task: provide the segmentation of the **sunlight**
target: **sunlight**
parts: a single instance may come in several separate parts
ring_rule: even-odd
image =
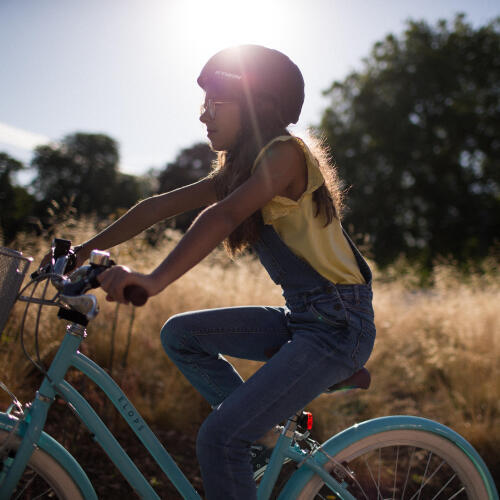
[[[203,99],[203,94],[195,82],[201,69],[211,56],[227,47],[242,44],[259,44],[282,51],[295,61],[303,43],[296,32],[301,25],[300,11],[297,0],[255,0],[248,2],[233,0],[214,0],[210,1],[190,0],[174,0],[167,2],[157,0],[154,4],[155,8],[148,11],[147,15],[152,23],[150,35],[154,40],[154,56],[149,56],[156,75],[160,80],[165,82],[165,88],[175,89],[174,93],[177,104],[182,101],[188,109],[194,109],[193,102],[196,102],[196,111]],[[202,131],[203,127],[196,117],[196,121]],[[183,78],[177,78],[181,73]]]
[[[176,3],[175,18],[187,20],[177,26],[179,37],[189,43],[194,51],[194,56],[205,60],[219,50],[232,45],[251,43],[266,45],[277,49],[283,42],[283,36],[288,34],[284,25],[288,18],[295,15],[290,2],[279,1],[271,2],[264,0],[255,0],[250,3],[231,0],[215,0],[208,2],[200,2],[192,0]]]

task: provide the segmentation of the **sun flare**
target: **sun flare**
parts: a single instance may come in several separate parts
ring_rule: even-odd
[[[280,1],[271,2],[263,0],[255,0],[251,3],[232,0],[214,0],[209,2],[187,1],[178,3],[176,17],[187,21],[178,26],[179,31],[184,39],[188,38],[196,48],[198,53],[206,59],[215,52],[231,45],[250,43],[265,45],[278,49],[282,42],[286,20],[295,14],[290,3]]]

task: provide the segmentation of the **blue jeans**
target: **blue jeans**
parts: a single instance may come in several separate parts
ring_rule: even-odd
[[[321,289],[288,297],[286,307],[238,307],[197,311],[175,315],[167,321],[162,330],[162,343],[167,353],[185,376],[213,407],[213,411],[201,426],[197,441],[197,454],[208,500],[233,499],[256,499],[256,488],[253,479],[249,450],[249,446],[274,426],[302,408],[330,386],[348,377],[365,364],[372,350],[375,337],[370,287],[366,285],[337,285],[327,291]],[[245,382],[223,355],[268,362]]]

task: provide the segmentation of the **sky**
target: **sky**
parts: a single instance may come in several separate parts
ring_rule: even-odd
[[[306,85],[306,96],[300,121],[290,129],[297,134],[319,121],[328,101],[321,93],[336,80],[343,80],[351,71],[362,68],[362,61],[376,41],[383,39],[388,33],[403,34],[407,19],[424,20],[433,24],[439,19],[451,20],[459,12],[466,13],[466,19],[476,27],[485,24],[500,15],[500,0],[254,0],[250,1],[226,0],[0,0],[0,149],[28,165],[36,144],[58,143],[65,135],[76,132],[105,133],[117,141],[120,148],[120,169],[126,173],[140,175],[174,160],[181,149],[207,140],[204,128],[198,119],[203,95],[195,81],[204,63],[216,52],[225,47],[245,43],[255,43],[277,49],[288,55],[301,69]]]

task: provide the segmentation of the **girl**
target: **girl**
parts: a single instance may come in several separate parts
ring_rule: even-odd
[[[99,279],[110,300],[126,303],[122,290],[128,285],[141,285],[150,296],[157,294],[199,262],[223,240],[229,254],[236,254],[247,247],[253,248],[273,280],[282,286],[286,306],[278,307],[260,306],[225,308],[184,313],[170,318],[162,329],[162,343],[169,356],[214,409],[199,430],[197,449],[207,499],[256,499],[250,455],[252,443],[267,440],[272,429],[332,385],[350,376],[365,364],[372,350],[375,334],[372,305],[371,274],[368,266],[340,224],[341,196],[334,168],[322,157],[315,156],[302,140],[290,134],[285,127],[298,121],[304,97],[304,83],[299,68],[283,53],[260,46],[248,45],[223,50],[211,58],[201,71],[198,82],[206,93],[200,119],[206,126],[211,147],[218,152],[217,165],[210,176],[194,184],[142,201],[110,227],[78,248],[78,262],[85,260],[93,248],[108,248],[130,238],[159,220],[199,207],[208,207],[198,217],[169,256],[151,274],[140,274],[122,266],[113,267],[102,274]],[[245,383],[222,354],[268,362]]]

